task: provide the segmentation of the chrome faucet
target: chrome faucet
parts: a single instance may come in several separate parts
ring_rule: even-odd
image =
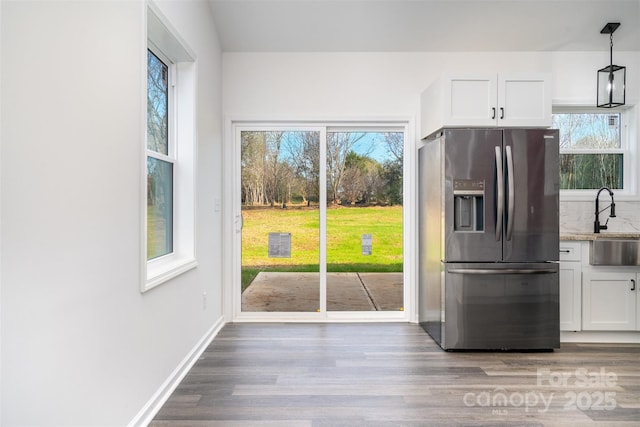
[[[606,187],[601,187],[598,192],[595,201],[595,212],[594,233],[600,233],[600,230],[606,230],[608,221],[610,217],[616,217],[615,211],[614,194],[610,189]],[[599,208],[599,199],[600,193],[605,190],[608,191],[611,198],[611,204],[601,210]],[[606,210],[606,209],[610,208],[610,213],[604,225],[600,225],[599,214]]]

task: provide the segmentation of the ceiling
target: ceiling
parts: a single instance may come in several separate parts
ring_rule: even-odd
[[[640,0],[351,0],[209,0],[223,50],[227,52],[410,52],[433,51],[609,51],[609,36],[599,33],[607,22],[620,22],[621,26],[614,34],[614,51],[640,51]]]

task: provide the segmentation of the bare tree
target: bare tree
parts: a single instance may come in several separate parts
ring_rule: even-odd
[[[265,177],[266,183],[265,185],[267,200],[265,201],[273,207],[276,202],[280,202],[279,198],[278,189],[279,185],[280,159],[281,148],[284,131],[269,131],[265,133],[266,154],[265,169]]]
[[[327,134],[327,188],[328,192],[327,197],[329,202],[333,204],[337,204],[339,200],[339,189],[342,183],[345,170],[345,161],[349,152],[358,141],[365,137],[366,133],[352,132],[331,132]]]
[[[362,199],[364,194],[366,191],[365,176],[360,168],[352,166],[345,169],[343,179],[343,183],[341,187],[341,196],[345,199],[352,205],[354,205]]]
[[[243,203],[246,205],[259,205],[265,203],[265,180],[264,176],[266,152],[265,136],[263,132],[256,132],[242,131],[241,136],[241,178],[243,195]]]
[[[298,184],[297,187],[303,200],[309,205],[312,199],[319,200],[319,180],[320,146],[320,136],[319,132],[296,132],[286,142],[286,150],[294,171],[294,178]]]
[[[162,62],[152,53],[148,50],[147,54],[148,58],[147,62],[148,66],[147,85],[147,148],[158,153],[168,154],[168,67]]]
[[[309,204],[313,201],[319,201],[320,163],[320,133],[316,131],[241,131],[241,158],[242,202],[246,205],[268,205],[273,206],[300,200]],[[327,137],[326,155],[327,197],[326,202],[336,204],[345,199],[351,204],[387,201],[387,174],[384,166],[370,156],[382,144],[386,144],[389,152],[394,153],[384,165],[390,162],[401,165],[403,140],[402,133],[372,134],[364,132],[328,132]]]
[[[383,134],[383,139],[387,146],[387,151],[393,156],[394,160],[402,164],[403,160],[404,142],[404,132],[387,132]]]

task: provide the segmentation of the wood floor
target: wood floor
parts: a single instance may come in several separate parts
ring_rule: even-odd
[[[150,426],[243,426],[314,427],[405,426],[640,426],[640,345],[563,344],[558,351],[542,353],[480,352],[443,352],[419,326],[405,323],[363,324],[229,324],[225,326],[157,415]]]

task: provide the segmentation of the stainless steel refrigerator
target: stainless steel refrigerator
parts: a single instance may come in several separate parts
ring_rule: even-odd
[[[549,129],[445,129],[435,139],[428,142],[419,150],[419,322],[444,350],[549,350],[559,347],[559,166],[558,131]]]

